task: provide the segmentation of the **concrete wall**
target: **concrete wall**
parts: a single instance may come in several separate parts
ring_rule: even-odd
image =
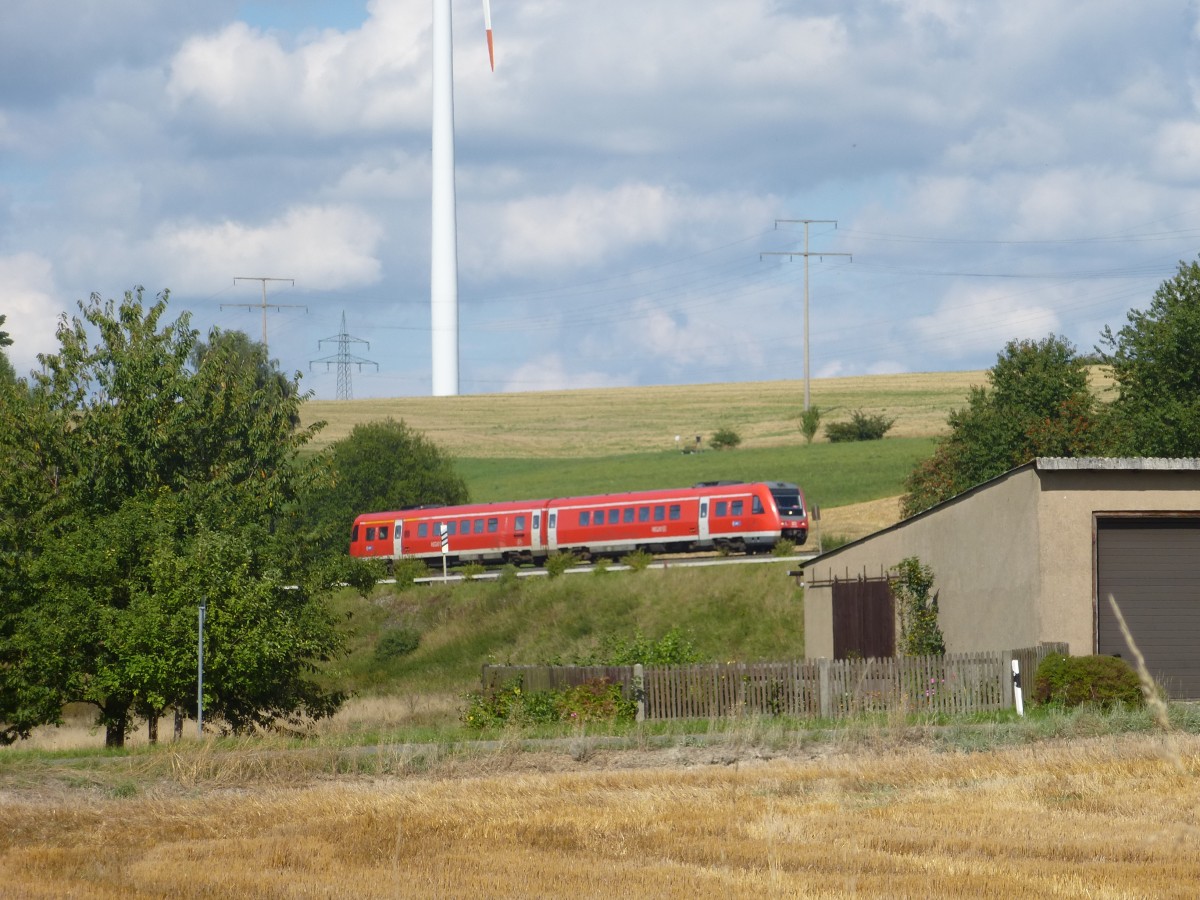
[[[1038,640],[1033,600],[1039,595],[1039,531],[1037,474],[1029,465],[906,522],[824,556],[805,567],[805,623],[806,657],[832,656],[832,587],[809,583],[862,575],[876,577],[908,556],[915,556],[933,569],[939,604],[939,621],[950,653],[1033,646]]]

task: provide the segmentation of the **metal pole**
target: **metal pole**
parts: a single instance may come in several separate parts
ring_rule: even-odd
[[[198,647],[198,677],[197,700],[197,711],[198,735],[203,738],[203,682],[204,660],[204,626],[206,611],[206,597],[202,597],[199,608]]]

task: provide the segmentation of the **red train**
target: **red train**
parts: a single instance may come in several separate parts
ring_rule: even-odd
[[[410,558],[432,560],[443,556],[443,539],[449,561],[539,563],[555,552],[570,552],[582,557],[619,556],[638,550],[654,553],[700,551],[722,548],[747,552],[769,551],[782,537],[802,545],[808,533],[808,516],[803,493],[797,485],[784,482],[706,482],[687,488],[513,502],[421,507],[359,515],[353,525],[350,549],[351,556],[392,560]]]

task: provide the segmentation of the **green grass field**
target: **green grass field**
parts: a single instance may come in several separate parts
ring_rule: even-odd
[[[805,490],[809,503],[825,507],[843,506],[900,494],[905,478],[916,463],[931,454],[935,441],[931,436],[839,444],[817,443],[806,445],[800,440],[792,446],[742,447],[732,450],[685,453],[670,451],[581,458],[527,457],[459,458],[456,462],[474,501],[483,502],[685,486],[701,481],[726,480],[774,480],[796,482]]]

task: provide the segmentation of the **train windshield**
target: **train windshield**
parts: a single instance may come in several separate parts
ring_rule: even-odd
[[[781,516],[789,517],[804,516],[805,512],[798,487],[794,485],[780,485],[771,487],[771,492]]]

